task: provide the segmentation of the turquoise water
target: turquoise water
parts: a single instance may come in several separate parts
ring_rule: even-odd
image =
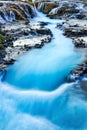
[[[67,84],[66,81],[66,77],[72,68],[73,68],[79,63],[83,60],[83,55],[78,52],[77,54],[76,50],[75,50],[71,40],[67,38],[62,35],[63,32],[54,27],[57,25],[55,24],[62,21],[55,20],[51,20],[47,18],[42,14],[40,15],[39,13],[39,16],[31,22],[39,21],[43,20],[41,21],[49,22],[48,26],[46,27],[50,28],[53,34],[53,39],[50,43],[45,45],[43,48],[39,49],[33,49],[25,54],[18,58],[14,65],[10,66],[7,71],[5,76],[4,77],[3,82],[4,83],[0,82],[0,130],[86,130],[87,128],[87,112],[86,93],[83,92],[75,83],[73,84]]]
[[[51,29],[53,36],[53,41],[52,39],[51,43],[47,44],[41,49],[34,49],[28,52],[19,58],[15,64],[8,68],[7,73],[4,80],[9,83],[13,85],[22,89],[33,89],[44,90],[48,90],[48,91],[56,89],[59,85],[65,82],[66,78],[66,77],[70,71],[74,67],[80,62],[81,62],[82,58],[81,54],[75,52],[74,47],[72,43],[72,40],[67,38],[63,36],[63,32],[57,29],[56,26],[58,22],[63,22],[61,21],[55,20],[51,20],[47,18],[42,14],[41,15],[32,21],[32,22],[36,21],[40,21],[40,19],[44,21],[50,23],[46,26]]]

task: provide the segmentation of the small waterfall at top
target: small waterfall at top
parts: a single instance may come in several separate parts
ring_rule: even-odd
[[[0,18],[0,23],[2,24],[7,22],[11,22],[15,20],[16,18],[16,16],[14,12],[12,11],[14,10],[9,10],[8,12],[4,9],[0,11],[0,15],[1,13]]]
[[[5,22],[5,21],[2,17],[1,15],[0,18],[0,24],[4,24]]]
[[[35,0],[32,0],[32,1],[34,5],[34,8],[37,15],[38,12],[35,4]]]
[[[5,2],[5,6],[1,5],[3,6],[0,6],[0,23],[2,24],[7,22],[11,22],[15,20],[29,20],[35,16],[36,12],[36,7],[33,7],[33,6],[26,3],[25,4],[20,2],[20,3],[17,4],[15,1],[15,3],[11,1],[10,3],[8,0],[6,4]]]

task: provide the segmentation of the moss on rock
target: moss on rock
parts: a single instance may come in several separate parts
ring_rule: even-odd
[[[3,49],[4,47],[2,43],[0,43],[0,49]]]
[[[29,1],[28,4],[34,6],[34,3],[31,1]]]

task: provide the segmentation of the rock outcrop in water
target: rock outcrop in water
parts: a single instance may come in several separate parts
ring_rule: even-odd
[[[70,75],[68,77],[68,81],[70,82],[83,80],[85,79],[83,78],[87,79],[87,61],[86,61],[81,64],[79,64],[77,68],[71,71]]]

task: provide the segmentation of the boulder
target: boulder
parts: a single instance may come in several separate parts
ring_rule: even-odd
[[[87,61],[83,62],[82,64],[78,65],[78,67],[72,70],[67,78],[68,82],[74,82],[78,80],[79,81],[83,81],[84,78],[87,78]]]

